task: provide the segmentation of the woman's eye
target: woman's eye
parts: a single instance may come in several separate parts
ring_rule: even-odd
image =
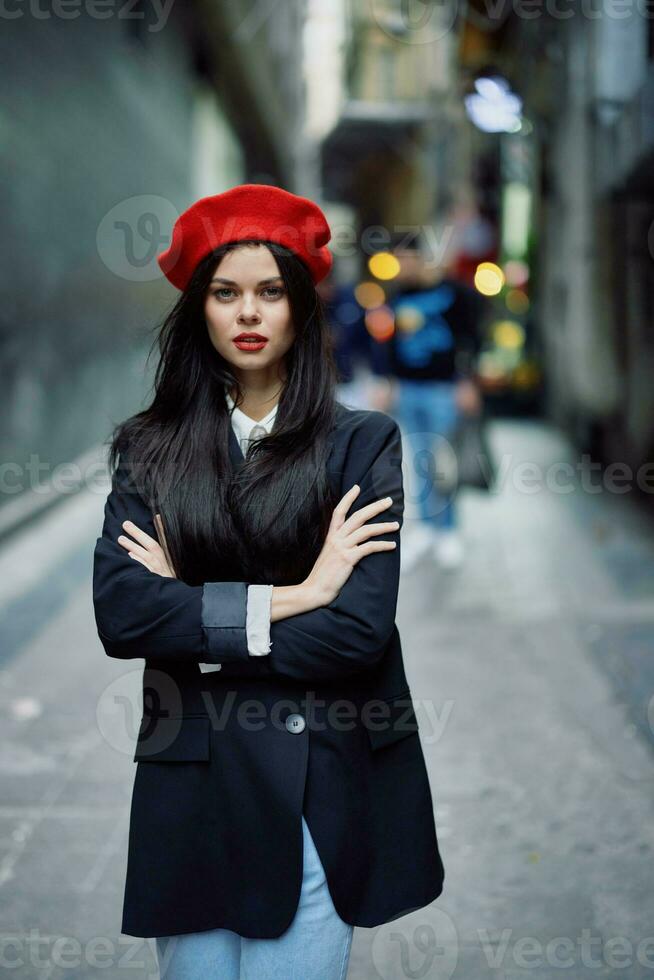
[[[222,300],[229,300],[234,294],[234,290],[230,287],[220,287],[215,289],[213,295]],[[282,287],[266,287],[262,292],[262,294],[266,294],[270,297],[277,298],[284,294],[284,290]]]

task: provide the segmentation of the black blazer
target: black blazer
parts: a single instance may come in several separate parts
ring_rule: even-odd
[[[384,537],[399,542],[395,550],[368,554],[354,568],[338,597],[328,606],[271,623],[269,656],[250,657],[245,633],[247,582],[220,581],[194,586],[149,572],[116,542],[126,518],[156,538],[152,513],[131,485],[122,459],[105,506],[104,525],[94,553],[93,599],[98,634],[107,655],[123,659],[144,658],[143,716],[134,758],[137,763],[132,799],[122,929],[128,936],[151,937],[223,928],[251,938],[276,938],[290,925],[298,904],[303,868],[301,813],[305,816],[322,862],[337,913],[350,925],[374,927],[431,903],[442,892],[444,871],[438,847],[430,788],[395,621],[400,565],[399,531]],[[356,482],[362,488],[350,512],[389,494],[394,504],[374,519],[403,521],[402,451],[399,425],[380,411],[352,410],[338,404],[328,474],[340,498]],[[230,457],[235,466],[244,458],[230,426]],[[202,672],[199,663],[221,663],[220,671]]]

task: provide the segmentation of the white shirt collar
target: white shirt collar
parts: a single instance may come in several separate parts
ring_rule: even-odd
[[[247,416],[239,407],[234,407],[235,403],[226,389],[225,396],[228,407],[232,411],[231,418],[232,425],[244,455],[245,455],[251,438],[259,438],[264,434],[269,434],[273,425],[277,410],[276,404],[263,419],[256,421]]]

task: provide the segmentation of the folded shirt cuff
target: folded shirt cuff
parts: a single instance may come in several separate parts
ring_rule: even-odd
[[[247,597],[246,628],[248,651],[251,656],[263,656],[269,654],[271,646],[270,633],[272,592],[273,585],[250,584],[248,588]]]
[[[271,646],[270,632],[272,592],[273,585],[249,584],[245,594],[245,583],[206,583],[205,588],[203,610],[203,626],[207,640],[208,651],[218,653],[225,648],[225,641],[229,641],[233,653],[237,649],[239,654],[242,648],[233,627],[241,624],[239,613],[234,610],[238,608],[238,600],[246,596],[245,627],[245,636],[247,644],[246,656],[264,656],[269,654]],[[202,673],[220,670],[222,664],[214,662],[200,662],[199,667]],[[231,601],[231,615],[223,604],[228,597]],[[236,586],[226,593],[225,585]],[[234,598],[238,599],[236,605],[232,602]]]
[[[202,594],[202,629],[204,636],[204,644],[207,655],[206,662],[211,663],[247,659],[248,655],[246,631],[246,609],[247,585],[243,582],[220,582],[205,582]]]

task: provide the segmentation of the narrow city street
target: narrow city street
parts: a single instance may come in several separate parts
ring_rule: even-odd
[[[540,421],[494,421],[490,432],[499,470],[497,493],[466,492],[460,500],[467,553],[464,565],[455,571],[439,571],[428,553],[402,575],[398,623],[428,766],[446,875],[444,893],[433,905],[378,928],[355,930],[348,980],[555,978],[620,977],[630,980],[654,976],[654,739],[654,587],[654,531],[634,493],[590,492],[600,479],[591,473],[583,490],[575,453],[556,431]],[[107,659],[96,635],[91,598],[92,552],[101,524],[105,493],[87,490],[60,505],[7,544],[0,555],[0,595],[3,626],[0,763],[4,791],[0,807],[0,898],[3,908],[3,976],[44,980],[158,976],[151,942],[119,935],[131,787],[135,705],[142,663]],[[416,532],[416,508],[408,498],[402,541]]]
[[[654,980],[654,19],[644,5],[495,3],[422,0],[67,0],[14,3],[2,8],[4,208],[5,239],[0,335],[0,980],[359,980]],[[330,472],[393,495],[400,457],[397,429],[382,418],[333,420],[332,390],[341,404],[391,415],[403,434],[404,522],[386,526],[402,564],[372,564],[337,595],[350,570],[330,544],[317,561],[315,529],[324,509],[322,447],[330,444]],[[150,571],[131,578],[135,562],[101,544],[109,447],[142,463],[133,474],[163,515],[162,547],[126,532],[121,544]],[[404,711],[389,730],[318,733],[288,701],[324,683],[325,699],[402,701],[409,687],[419,730]],[[144,658],[177,660],[168,717],[141,734]],[[196,659],[236,660],[233,692],[220,687],[219,662],[185,670],[179,640]],[[253,734],[230,711],[270,704],[276,715]],[[156,939],[122,935],[121,928],[188,937],[157,956]],[[383,664],[367,678],[350,678],[351,663],[378,653]],[[282,943],[256,942],[291,921],[298,884],[302,901]],[[265,665],[244,662],[279,650],[273,691]],[[309,613],[269,635],[269,602],[279,617]],[[148,734],[171,740],[142,766]],[[224,740],[209,707],[212,683],[221,700]],[[437,492],[455,484],[457,461],[463,486],[451,502]],[[119,537],[122,518],[111,511],[109,535]],[[211,933],[211,914],[234,931]],[[310,584],[281,594],[270,583]],[[494,467],[483,473],[486,436]],[[384,925],[345,929],[349,920]]]

